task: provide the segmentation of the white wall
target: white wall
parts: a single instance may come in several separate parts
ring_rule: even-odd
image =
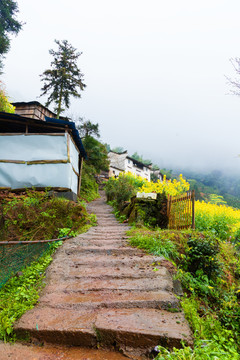
[[[78,176],[74,173],[73,168],[78,172],[78,152],[71,140],[69,142],[69,147],[70,163],[68,157],[68,145],[67,134],[57,136],[47,135],[0,135],[0,187],[4,187],[14,189],[29,187],[59,187],[66,188],[77,194]],[[48,161],[48,163],[31,164],[32,161]],[[57,161],[60,163],[52,163]],[[66,162],[61,164],[61,161]]]

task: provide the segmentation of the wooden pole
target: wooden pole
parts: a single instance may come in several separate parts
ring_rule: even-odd
[[[192,229],[195,229],[195,192],[193,189],[192,194]]]

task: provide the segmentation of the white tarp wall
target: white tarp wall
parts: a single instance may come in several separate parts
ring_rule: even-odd
[[[70,190],[77,194],[78,182],[78,151],[68,134],[48,135],[23,134],[19,135],[2,135],[0,137],[0,188],[4,187],[14,189],[30,187],[56,187],[65,188]]]

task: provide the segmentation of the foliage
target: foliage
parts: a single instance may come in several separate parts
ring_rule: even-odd
[[[15,109],[13,105],[12,106],[8,99],[3,88],[2,89],[2,84],[0,81],[0,87],[1,85],[0,92],[0,111],[10,113],[14,113]]]
[[[192,295],[189,299],[185,296],[181,303],[186,317],[190,324],[194,332],[195,341],[193,350],[191,347],[183,345],[182,349],[173,348],[172,352],[160,346],[158,347],[159,353],[155,360],[206,360],[210,359],[217,360],[238,360],[240,357],[237,351],[237,347],[234,341],[233,335],[231,331],[224,329],[219,321],[217,321],[211,313],[206,313],[205,316],[199,316],[198,310],[201,306],[200,302]]]
[[[52,255],[61,242],[56,243],[52,243],[51,247],[46,252],[40,259],[24,269],[22,271],[21,275],[13,276],[0,291],[0,339],[6,341],[15,339],[13,328],[13,323],[23,315],[28,310],[32,308],[37,302],[39,295],[38,295],[43,286],[43,280],[45,276],[45,271],[52,260]]]
[[[220,205],[227,204],[226,202],[223,198],[223,196],[215,194],[210,194],[209,197],[210,198],[209,201],[212,205],[213,204]]]
[[[179,178],[180,179],[167,180],[165,175],[163,181],[158,180],[157,182],[145,182],[141,189],[140,188],[140,192],[150,193],[151,192],[160,193],[160,194],[164,193],[168,195],[174,196],[179,195],[189,190],[189,183],[184,179],[183,178],[181,174],[180,173]]]
[[[0,70],[2,67],[2,59],[4,55],[5,54],[9,51],[10,43],[9,33],[10,34],[15,34],[15,35],[19,32],[22,27],[22,23],[16,20],[16,15],[18,12],[18,6],[16,1],[12,0],[1,0],[0,3]]]
[[[228,173],[224,173],[220,171],[214,170],[209,173],[201,172],[203,173],[198,173],[191,171],[184,170],[184,176],[187,178],[191,185],[190,190],[195,190],[196,195],[196,199],[203,200],[208,203],[212,194],[223,196],[224,201],[226,201],[228,205],[233,207],[240,208],[240,181],[239,176],[235,176]]]
[[[136,194],[136,188],[130,180],[129,182],[129,176],[123,175],[125,174],[120,174],[120,176],[116,179],[113,177],[109,179],[105,186],[105,189],[107,197],[107,201],[113,201],[118,209],[119,208],[120,208],[124,202],[129,200],[130,198]]]
[[[130,200],[140,189],[147,180],[142,178],[139,176],[134,175],[130,173],[121,173],[118,178],[112,177],[109,179],[105,186],[105,189],[108,201],[113,201],[115,204],[117,208],[122,208],[121,207],[124,203],[125,202]]]
[[[29,190],[24,194],[17,196],[13,193],[9,193],[7,198],[3,199],[1,212],[1,221],[2,225],[0,231],[0,240],[36,240],[57,238],[62,229],[68,228],[70,234],[71,232],[78,233],[89,221],[89,217],[84,207],[71,201],[61,198],[50,197],[47,192],[42,192],[31,190]]]
[[[119,153],[120,154],[124,152],[124,148],[122,147],[118,147],[120,146],[116,147],[112,149],[111,150],[112,151],[116,153]],[[110,152],[110,148],[109,150]]]
[[[198,274],[201,270],[201,274],[207,275],[209,279],[214,279],[220,274],[221,268],[220,263],[216,257],[219,252],[219,246],[218,242],[215,237],[207,236],[200,237],[198,236],[194,237],[192,234],[187,243],[186,256],[185,260],[186,266],[186,270],[193,274]]]
[[[99,197],[98,190],[98,185],[96,182],[95,178],[96,174],[96,170],[94,166],[93,165],[89,165],[84,162],[83,165],[82,177],[81,182],[81,189],[80,193],[81,199],[83,199],[89,202],[93,200],[98,197]]]
[[[240,333],[239,283],[240,271],[240,259],[236,247],[231,243],[215,238],[212,233],[200,233],[193,230],[184,231],[154,230],[144,229],[131,229],[128,233],[131,245],[144,249],[151,253],[165,256],[168,259],[172,260],[176,267],[177,273],[176,277],[180,280],[185,291],[185,295],[181,302],[185,315],[194,333],[194,347],[185,346],[181,349],[174,349],[170,351],[160,346],[157,360],[174,359],[194,359],[198,360],[207,359],[240,359],[240,348],[238,340]],[[156,264],[155,272],[159,268]]]
[[[86,86],[83,82],[83,75],[77,65],[77,61],[79,57],[82,53],[76,52],[76,49],[66,40],[61,41],[55,40],[55,42],[58,46],[57,52],[52,49],[48,52],[53,56],[53,60],[51,63],[51,68],[44,71],[41,76],[41,81],[45,82],[41,89],[43,93],[39,96],[50,94],[46,103],[46,106],[49,106],[52,102],[56,104],[55,110],[57,114],[57,119],[59,116],[65,109],[61,106],[64,102],[66,108],[69,108],[70,104],[70,96],[81,98],[79,91],[83,91]]]
[[[128,216],[131,222],[136,220],[136,218],[131,218],[131,213],[135,213],[138,218],[137,220],[142,222],[151,226],[159,226],[164,228],[168,225],[166,221],[161,221],[160,217],[166,219],[166,206],[164,205],[166,201],[166,194],[176,195],[188,189],[189,185],[180,175],[179,180],[167,181],[165,177],[163,182],[158,181],[157,183],[150,182],[145,179],[130,173],[121,173],[118,178],[113,177],[109,179],[105,187],[107,198],[107,200],[113,202],[112,205],[118,209],[116,210],[123,210],[123,214]],[[130,204],[125,210],[123,207],[131,198],[137,194],[137,192],[157,192],[157,201],[153,203],[140,202],[140,200],[135,204]],[[135,210],[131,207],[135,205]]]
[[[79,118],[77,122],[76,123],[76,127],[79,131],[80,136],[84,138],[90,136],[95,136],[99,138],[100,136],[99,128],[99,124],[94,124],[89,120],[84,120],[84,118]]]
[[[148,231],[147,230],[144,234],[144,231],[137,231],[134,236],[131,237],[130,243],[131,245],[148,251],[148,252],[158,256],[163,256],[167,259],[172,259],[176,260],[178,256],[177,250],[177,246],[169,239],[167,237],[161,236],[161,232],[157,231],[152,232]]]
[[[195,219],[195,226],[197,230],[201,231],[208,230],[220,238],[225,240],[233,236],[240,227],[240,210],[235,209],[231,207],[223,205],[218,205],[197,201],[196,200],[195,206],[196,210]]]
[[[96,173],[100,173],[101,170],[106,171],[108,171],[109,167],[109,163],[107,151],[106,147],[100,142],[91,136],[86,136],[83,140],[83,144],[87,154],[88,160],[87,158],[87,163],[90,165],[94,166]]]
[[[151,164],[151,160],[147,159],[145,159],[147,160],[143,159],[143,156],[138,154],[136,151],[131,157],[136,160],[146,165],[150,165]]]

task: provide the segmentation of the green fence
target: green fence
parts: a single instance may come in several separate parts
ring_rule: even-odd
[[[22,242],[0,242],[0,289],[8,280],[8,279],[14,275],[26,266],[39,259],[43,254],[47,250],[48,250],[53,242],[64,240],[62,239],[55,239],[50,241],[42,240],[44,241]]]

